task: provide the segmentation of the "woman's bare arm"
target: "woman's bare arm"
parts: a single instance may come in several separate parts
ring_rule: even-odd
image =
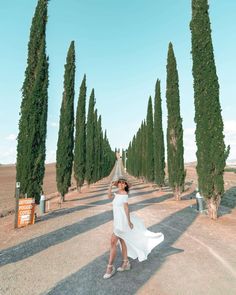
[[[124,208],[128,221],[129,225],[132,230],[133,226],[133,225],[130,219],[130,215],[129,210],[128,203],[124,203]]]
[[[108,198],[111,199],[113,198],[112,193],[112,189],[113,183],[111,183],[108,190]]]

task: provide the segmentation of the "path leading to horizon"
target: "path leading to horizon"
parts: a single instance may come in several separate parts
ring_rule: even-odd
[[[4,233],[1,239],[0,264],[0,294],[18,295],[35,294],[80,294],[85,295],[102,294],[127,294],[194,295],[205,294],[210,295],[235,294],[236,286],[236,210],[222,212],[222,216],[215,222],[208,219],[204,214],[200,215],[195,209],[195,200],[191,199],[191,191],[186,194],[181,202],[174,201],[170,190],[159,191],[150,184],[143,183],[133,177],[127,175],[132,187],[129,197],[130,210],[143,219],[145,224],[151,231],[164,233],[165,241],[153,250],[146,261],[142,262],[130,259],[132,268],[129,272],[117,273],[109,280],[103,279],[109,255],[110,238],[112,233],[112,208],[111,201],[107,197],[107,191],[110,181],[123,174],[123,167],[119,164],[114,167],[112,175],[90,186],[90,190],[85,190],[81,193],[75,192],[70,193],[62,208],[48,213],[41,217],[35,225],[18,230],[10,229],[8,234]],[[122,259],[119,247],[118,256],[115,262],[117,268],[120,264]]]

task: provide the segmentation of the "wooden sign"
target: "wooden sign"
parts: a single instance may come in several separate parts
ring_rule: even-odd
[[[35,203],[35,199],[33,198],[20,198],[19,200],[18,215],[18,219],[17,228],[26,226],[30,224],[34,224],[35,218],[34,219]]]

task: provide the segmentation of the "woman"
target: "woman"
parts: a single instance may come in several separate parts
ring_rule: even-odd
[[[108,192],[108,196],[111,200],[113,197],[111,191],[113,185],[118,186],[118,191],[114,193],[113,206],[113,216],[114,220],[113,225],[113,233],[111,239],[111,245],[109,261],[106,272],[103,277],[104,279],[108,279],[115,273],[115,269],[113,263],[116,256],[116,250],[117,242],[119,242],[122,252],[123,262],[121,266],[116,271],[121,271],[130,270],[131,266],[129,261],[128,256],[134,259],[138,258],[139,262],[140,261],[146,260],[148,255],[152,249],[164,240],[164,237],[162,233],[154,233],[146,229],[142,221],[136,216],[133,213],[129,214],[128,201],[128,194],[130,186],[125,178],[119,178],[117,182],[113,182],[110,186]]]

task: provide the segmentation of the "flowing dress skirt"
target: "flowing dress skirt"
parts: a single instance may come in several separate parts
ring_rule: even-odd
[[[121,238],[125,241],[127,248],[127,255],[134,259],[138,258],[139,262],[140,261],[146,260],[148,255],[152,250],[155,247],[159,244],[164,240],[164,235],[161,233],[155,233],[148,230],[145,226],[141,219],[137,217],[134,213],[130,213],[130,219],[133,224],[132,230],[129,226],[127,216],[124,207],[124,203],[128,203],[128,195],[119,194],[115,193],[115,197],[113,201],[113,215],[114,219],[113,226],[113,231],[115,235]],[[119,240],[120,248],[121,244]]]

